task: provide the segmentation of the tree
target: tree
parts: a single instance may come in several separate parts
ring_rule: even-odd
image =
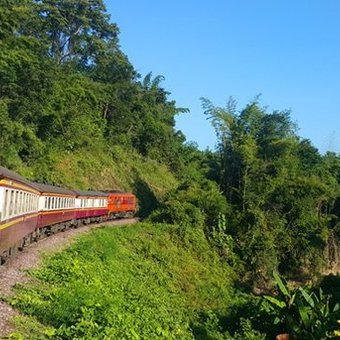
[[[230,99],[226,108],[215,107],[208,99],[202,99],[203,107],[217,134],[219,142],[218,151],[220,158],[220,184],[228,201],[232,206],[229,223],[233,226],[229,229],[238,246],[238,251],[250,273],[249,278],[259,285],[267,285],[272,271],[277,269],[286,274],[304,268],[314,272],[322,261],[322,251],[327,241],[330,216],[327,212],[337,196],[338,185],[334,185],[332,177],[325,174],[322,163],[322,157],[309,141],[301,140],[296,133],[296,125],[292,122],[288,111],[276,111],[269,113],[256,102],[251,102],[240,113],[236,112],[235,100]]]
[[[87,66],[97,61],[97,57],[103,53],[103,50],[110,50],[112,54],[118,47],[118,35],[119,31],[117,25],[109,22],[109,16],[106,12],[105,6],[102,0],[34,0],[35,6],[39,19],[35,19],[36,27],[30,28],[31,33],[41,38],[48,43],[50,56],[59,64],[71,61],[79,62],[82,66]]]

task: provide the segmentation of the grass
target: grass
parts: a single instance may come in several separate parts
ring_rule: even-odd
[[[198,229],[183,229],[179,227],[161,224],[141,224],[119,228],[100,228],[80,237],[71,247],[61,252],[47,257],[41,269],[30,272],[34,283],[17,288],[17,293],[11,303],[29,318],[33,322],[17,322],[16,336],[22,335],[25,339],[51,338],[58,339],[191,339],[200,337],[207,332],[202,327],[202,315],[210,315],[212,311],[225,314],[228,301],[232,301],[234,273],[227,265],[223,264],[207,242],[202,231]],[[40,334],[32,331],[32,324],[40,324],[43,329]]]

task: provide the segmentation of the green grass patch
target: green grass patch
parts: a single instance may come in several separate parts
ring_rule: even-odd
[[[65,339],[191,339],[199,336],[202,332],[202,315],[208,315],[212,311],[223,314],[232,299],[233,292],[232,285],[234,278],[233,271],[219,259],[206,240],[202,230],[196,229],[184,229],[174,226],[160,224],[156,225],[141,223],[141,224],[119,228],[100,228],[80,237],[74,245],[64,251],[47,257],[42,268],[31,272],[35,283],[19,287],[12,304],[26,315],[32,317],[49,330],[41,336]],[[26,338],[25,330],[18,328]]]

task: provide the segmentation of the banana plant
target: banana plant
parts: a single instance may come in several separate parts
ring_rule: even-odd
[[[329,302],[331,296],[324,294],[321,287],[317,293],[307,287],[301,287],[290,290],[287,284],[276,271],[273,274],[278,289],[278,293],[276,297],[265,295],[264,299],[268,302],[266,306],[275,316],[274,323],[281,326],[282,330],[299,339],[323,339],[334,338],[334,331],[336,327],[336,318],[339,313],[339,303],[331,308]]]

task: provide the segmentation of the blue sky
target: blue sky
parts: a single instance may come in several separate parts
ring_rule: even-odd
[[[216,141],[214,132],[203,113],[199,97],[207,97],[217,106],[224,106],[230,95],[237,99],[239,109],[261,92],[261,104],[268,107],[268,111],[291,109],[292,119],[300,126],[299,135],[310,140],[322,152],[329,150],[340,153],[340,0],[287,0],[283,1],[263,0],[127,0],[118,1],[105,0],[112,21],[117,23],[121,31],[120,38],[121,47],[139,73],[143,76],[151,71],[156,75],[163,75],[166,79],[163,84],[180,107],[188,107],[191,113],[181,114],[177,120],[177,128],[183,131],[188,140],[197,142],[201,149],[208,147],[213,148]]]

